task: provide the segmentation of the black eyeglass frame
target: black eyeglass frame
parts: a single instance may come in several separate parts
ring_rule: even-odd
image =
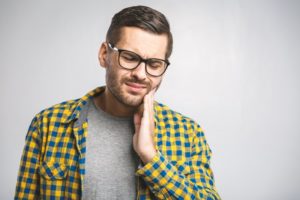
[[[135,52],[124,49],[120,49],[116,47],[112,44],[108,42],[107,41],[108,46],[113,50],[118,52],[118,62],[121,67],[127,70],[132,70],[136,69],[143,61],[145,63],[145,67],[146,73],[150,75],[151,76],[155,77],[159,77],[163,75],[167,69],[170,64],[171,63],[167,60],[165,60],[157,58],[151,58],[145,59],[141,57],[141,56],[136,53]],[[120,54],[125,51],[132,53],[136,55],[139,59],[139,61],[136,67],[130,69],[125,67],[120,64]],[[147,63],[152,60],[156,60],[163,61],[166,65],[165,64],[165,69],[163,71],[160,75],[154,75],[149,73],[147,69],[148,64]]]

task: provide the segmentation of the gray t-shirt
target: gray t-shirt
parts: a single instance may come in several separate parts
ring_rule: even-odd
[[[94,102],[90,100],[88,111],[88,134],[86,144],[85,178],[84,182],[83,197],[84,200],[102,199],[119,200],[132,200],[136,198],[136,179],[135,172],[138,166],[138,158],[132,147],[132,139],[134,131],[132,118],[123,118],[111,116],[95,106]]]

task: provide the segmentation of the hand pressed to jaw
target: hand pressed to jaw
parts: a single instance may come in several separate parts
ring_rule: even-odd
[[[153,107],[155,88],[148,93],[148,94],[144,96],[143,104],[141,105],[142,109],[140,108],[134,115],[135,133],[133,137],[133,143],[134,149],[144,163],[146,163],[152,160],[156,153],[155,145],[153,135],[154,137],[154,112]]]

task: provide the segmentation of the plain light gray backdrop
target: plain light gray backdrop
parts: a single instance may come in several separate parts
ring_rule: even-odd
[[[295,200],[300,198],[300,153],[299,149],[300,89],[299,28],[300,6],[299,1],[239,1],[235,0],[223,1],[141,1],[28,1],[0,1],[0,64],[1,68],[0,79],[1,98],[0,129],[1,138],[0,199],[13,199],[20,159],[28,126],[35,114],[47,107],[65,100],[81,97],[94,88],[104,84],[104,70],[99,67],[97,57],[98,49],[104,38],[112,16],[122,8],[133,5],[141,4],[150,6],[163,12],[169,19],[174,36],[174,50],[169,68],[162,85],[156,96],[156,100],[163,102],[172,108],[198,121],[202,126],[213,152],[212,163],[218,190],[223,199],[234,200],[253,200],[278,199]]]

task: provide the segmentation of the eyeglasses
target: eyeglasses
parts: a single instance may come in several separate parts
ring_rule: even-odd
[[[170,63],[166,60],[154,58],[144,59],[139,55],[131,51],[116,48],[113,44],[109,43],[108,42],[108,46],[113,50],[118,52],[118,61],[120,66],[125,69],[132,70],[136,69],[143,61],[145,64],[146,73],[154,77],[158,77],[162,75],[163,75],[167,68]]]

